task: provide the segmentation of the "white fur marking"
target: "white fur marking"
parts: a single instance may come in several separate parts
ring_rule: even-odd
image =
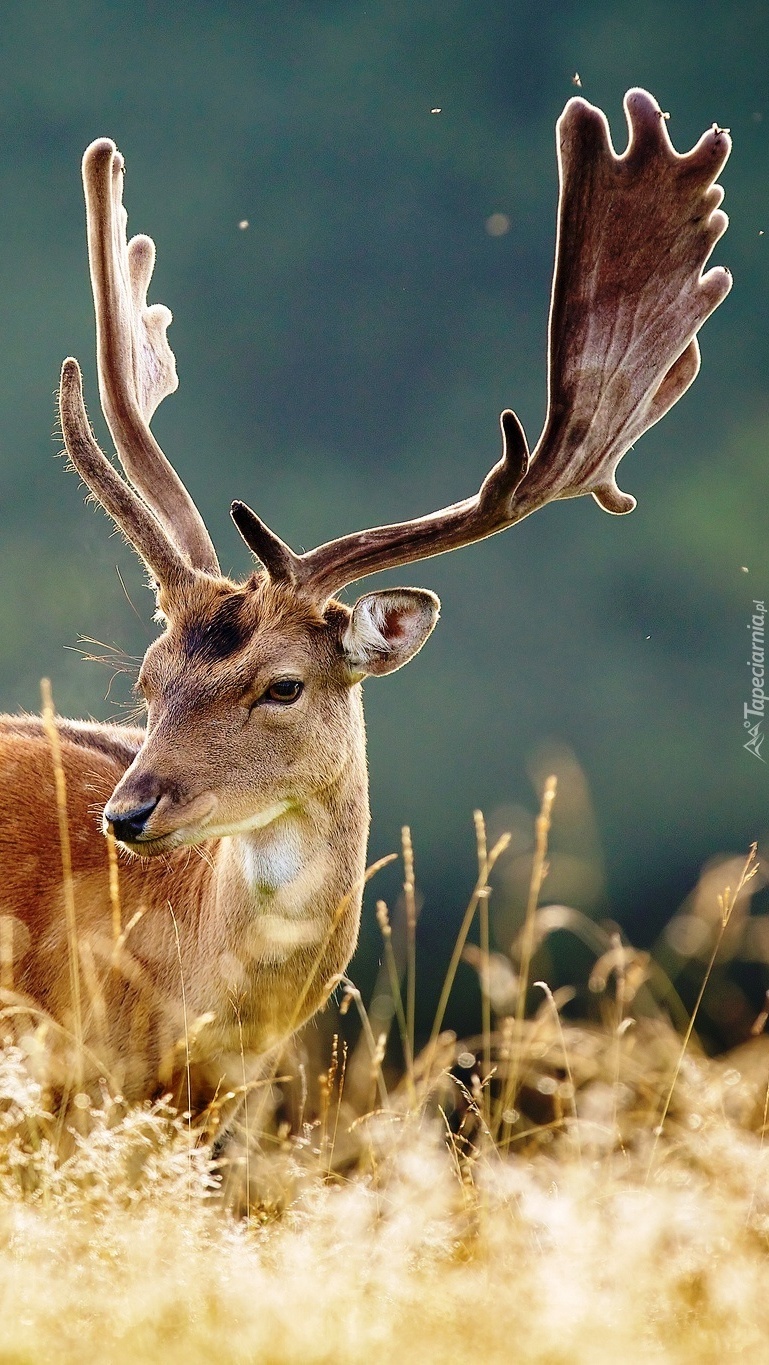
[[[328,927],[326,920],[318,916],[302,920],[289,919],[273,914],[259,914],[249,926],[247,949],[252,958],[268,962],[280,963],[299,947],[311,945],[321,941]]]
[[[291,832],[276,831],[272,839],[241,841],[243,869],[250,888],[260,887],[270,891],[277,891],[297,878],[301,869],[301,863],[297,843]]]
[[[205,823],[201,827],[201,833],[205,833],[205,837],[232,837],[249,833],[263,828],[269,825],[289,810],[291,804],[286,801],[281,801],[240,821],[219,825]]]

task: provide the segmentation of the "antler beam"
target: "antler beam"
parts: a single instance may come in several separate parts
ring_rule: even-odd
[[[505,410],[500,417],[503,440],[503,456],[489,473],[477,495],[417,520],[357,532],[319,547],[303,555],[295,555],[280,541],[283,568],[278,576],[289,578],[321,598],[327,598],[347,584],[374,572],[445,552],[491,535],[510,524],[509,511],[515,492],[528,470],[529,456],[525,435],[518,419],[512,411]],[[237,502],[232,505],[231,514],[243,537],[271,574],[276,537],[245,504]]]

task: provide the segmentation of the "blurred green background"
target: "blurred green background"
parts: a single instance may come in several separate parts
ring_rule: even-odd
[[[650,942],[714,854],[739,851],[769,830],[769,768],[743,750],[747,627],[752,599],[769,597],[767,529],[767,264],[769,249],[769,16],[764,0],[592,3],[443,0],[210,3],[48,3],[6,6],[2,29],[0,510],[2,559],[0,705],[37,710],[40,675],[50,674],[61,712],[108,717],[130,704],[130,677],[82,660],[73,649],[82,634],[139,657],[152,635],[152,603],[133,558],[57,459],[54,395],[61,358],[77,354],[100,437],[79,161],[91,138],[112,135],[126,157],[130,229],[154,235],[159,258],[151,297],[170,305],[181,389],[158,413],[153,428],[201,507],[227,570],[246,573],[250,560],[227,517],[230,499],[243,496],[297,549],[372,523],[420,514],[473,492],[498,454],[498,410],[514,405],[534,442],[544,415],[546,320],[557,202],[553,123],[575,88],[607,112],[618,149],[626,145],[621,99],[629,85],[646,85],[669,113],[672,141],[685,151],[713,121],[731,129],[736,149],[722,179],[732,226],[713,257],[734,271],[734,292],[702,332],[704,364],[696,386],[623,462],[619,482],[640,501],[632,517],[609,518],[589,499],[552,506],[506,535],[386,578],[433,588],[444,600],[441,624],[423,654],[399,675],[367,685],[373,813],[372,857],[397,847],[401,822],[412,825],[422,894],[421,944],[441,975],[474,874],[473,808],[516,833],[496,896],[496,942],[505,947],[520,910],[532,811],[542,770],[553,765],[564,776],[548,896],[621,921],[637,942]],[[369,915],[360,962],[365,977],[379,951]],[[493,214],[509,219],[509,231],[488,231]],[[397,873],[379,891],[396,894]]]

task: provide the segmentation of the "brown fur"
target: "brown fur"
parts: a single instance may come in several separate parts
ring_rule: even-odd
[[[261,578],[240,589],[225,582],[201,584],[195,600],[176,603],[168,630],[150,649],[142,671],[150,694],[148,730],[62,721],[59,730],[65,775],[90,1083],[102,1074],[133,1097],[171,1088],[184,1098],[185,1026],[203,1103],[219,1086],[242,1082],[242,1052],[264,1054],[322,1005],[355,947],[359,918],[368,818],[361,689],[349,679],[338,639],[350,611],[332,604],[324,619],[309,603],[289,604],[286,591]],[[74,1027],[51,747],[37,717],[0,719],[0,864],[3,869],[2,912],[13,920],[12,1004],[25,997],[70,1031]],[[216,792],[218,823],[236,822],[281,798],[290,803],[289,811],[264,829],[240,836],[188,841],[148,859],[119,850],[122,927],[141,914],[115,955],[107,848],[100,826],[103,807],[140,802],[150,789],[161,794],[156,821],[162,839],[206,793]],[[199,651],[182,661],[177,644],[195,622],[202,633],[231,601],[248,627],[244,646],[225,662]],[[249,718],[246,703],[287,667],[304,680],[303,708],[256,708]],[[273,884],[284,844],[290,855],[285,884]],[[252,880],[243,874],[243,858],[255,864]]]

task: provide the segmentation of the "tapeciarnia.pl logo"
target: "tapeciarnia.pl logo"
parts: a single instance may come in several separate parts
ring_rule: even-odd
[[[765,736],[763,729],[767,696],[764,690],[765,676],[765,625],[766,608],[764,602],[753,599],[753,613],[746,627],[751,633],[751,656],[748,660],[748,666],[751,670],[751,700],[743,705],[743,724],[748,733],[748,738],[743,747],[762,762],[766,762],[761,753],[761,749]]]

